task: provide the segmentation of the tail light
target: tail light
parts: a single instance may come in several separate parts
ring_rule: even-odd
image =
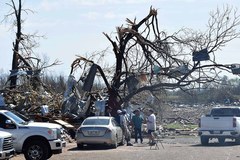
[[[78,129],[77,132],[79,133],[83,133],[81,129]]]
[[[234,116],[233,121],[233,127],[237,127],[237,120]]]
[[[105,134],[113,132],[111,130],[107,128],[105,132]]]

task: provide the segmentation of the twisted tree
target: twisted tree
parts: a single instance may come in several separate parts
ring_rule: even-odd
[[[229,64],[220,64],[215,61],[215,54],[230,41],[240,37],[239,27],[240,19],[236,9],[234,9],[228,6],[222,8],[224,10],[217,9],[217,11],[210,13],[207,30],[202,32],[193,30],[193,29],[184,28],[170,35],[166,32],[160,29],[157,17],[157,10],[151,7],[148,15],[140,21],[127,19],[127,26],[117,27],[117,35],[114,39],[104,32],[104,34],[111,43],[112,45],[116,60],[115,69],[111,85],[112,90],[121,94],[122,99],[115,104],[116,94],[110,95],[110,105],[117,110],[122,102],[127,102],[135,95],[143,91],[148,91],[152,92],[159,91],[166,89],[174,89],[179,88],[183,90],[187,90],[195,88],[202,84],[218,80],[221,70],[225,70],[229,72],[233,69],[233,65]]]
[[[45,36],[39,36],[36,32],[31,34],[27,34],[23,32],[24,24],[25,20],[24,16],[30,13],[33,13],[33,11],[29,9],[24,9],[22,5],[22,0],[9,0],[9,3],[5,3],[10,9],[8,14],[6,14],[3,21],[7,23],[11,24],[12,28],[16,35],[15,40],[13,43],[12,56],[12,66],[10,75],[7,82],[10,82],[10,84],[7,83],[0,92],[3,92],[7,104],[12,104],[16,105],[15,109],[27,113],[30,107],[33,110],[40,107],[43,103],[49,102],[52,108],[58,107],[58,102],[60,98],[56,92],[52,89],[50,84],[44,84],[41,78],[41,74],[45,68],[55,65],[59,64],[59,60],[55,60],[53,63],[49,64],[47,59],[38,58],[34,50],[39,44],[37,40]]]

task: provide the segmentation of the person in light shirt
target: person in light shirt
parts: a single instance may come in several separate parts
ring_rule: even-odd
[[[149,109],[148,113],[147,122],[147,126],[149,141],[150,144],[154,142],[153,141],[152,132],[155,132],[156,130],[156,117],[153,110],[151,109]]]

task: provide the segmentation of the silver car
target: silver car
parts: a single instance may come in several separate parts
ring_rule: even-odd
[[[89,117],[85,119],[81,125],[77,130],[76,135],[76,140],[77,146],[79,149],[83,148],[84,144],[100,144],[109,145],[116,149],[119,144],[121,145],[124,144],[124,139],[123,132],[119,124],[115,121],[114,117],[100,116],[92,116],[94,117]]]

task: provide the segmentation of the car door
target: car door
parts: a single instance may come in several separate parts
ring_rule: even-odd
[[[20,147],[22,142],[20,142],[20,136],[21,138],[24,134],[24,132],[21,133],[21,131],[17,125],[11,120],[9,118],[2,114],[0,114],[0,131],[3,131],[11,133],[13,138],[13,144],[15,149],[18,150]]]

